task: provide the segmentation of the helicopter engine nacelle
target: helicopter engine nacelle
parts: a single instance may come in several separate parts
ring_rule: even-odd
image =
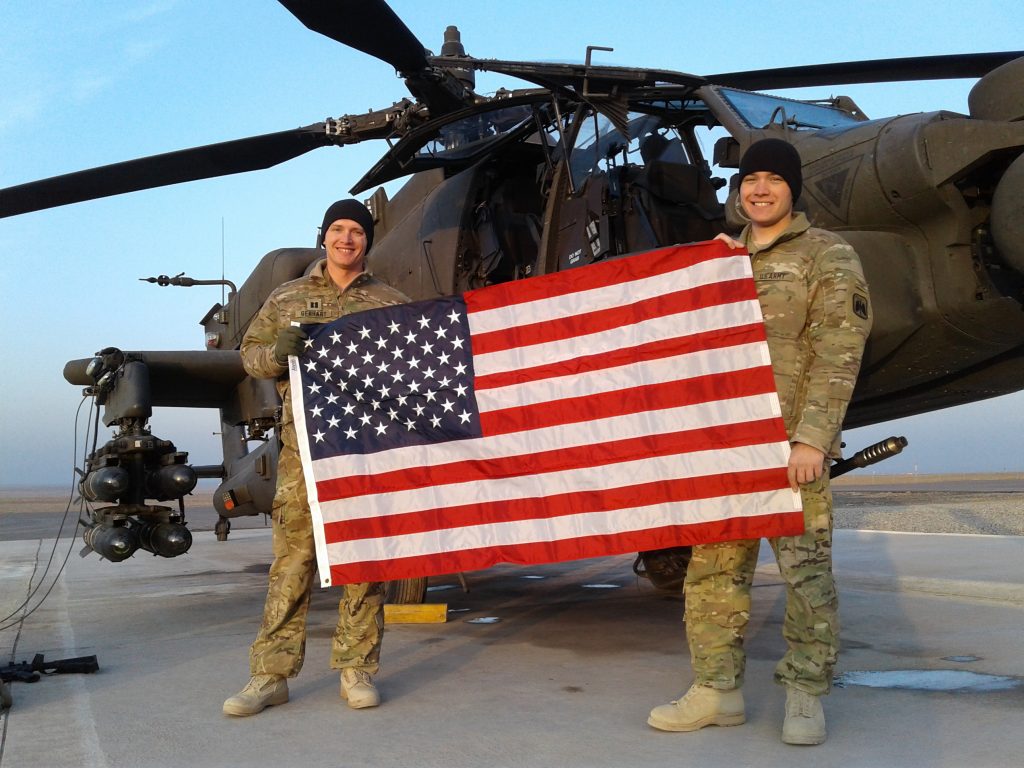
[[[1019,274],[1024,275],[1024,153],[1009,166],[1000,180],[993,197],[990,228],[992,236],[1002,260]]]
[[[984,120],[1005,121],[1014,121],[1024,119],[1024,57],[1010,61],[987,73],[971,90],[968,97],[969,110],[972,118]]]

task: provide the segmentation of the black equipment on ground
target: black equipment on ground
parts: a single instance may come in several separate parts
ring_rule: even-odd
[[[7,682],[36,682],[44,675],[80,673],[85,674],[93,673],[99,670],[98,660],[96,655],[49,661],[45,661],[44,654],[35,654],[31,662],[9,663],[5,666],[0,667],[0,680]]]

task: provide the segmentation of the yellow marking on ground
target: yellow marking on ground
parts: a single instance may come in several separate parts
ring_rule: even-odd
[[[384,619],[386,624],[413,623],[445,623],[447,618],[447,604],[384,604]]]

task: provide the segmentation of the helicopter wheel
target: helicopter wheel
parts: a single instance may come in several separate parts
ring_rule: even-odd
[[[633,569],[636,574],[649,579],[654,587],[661,591],[682,594],[684,581],[692,551],[691,547],[675,547],[663,549],[640,552],[633,564]]]
[[[427,577],[388,581],[385,590],[385,602],[393,604],[420,604],[424,602],[427,588]]]

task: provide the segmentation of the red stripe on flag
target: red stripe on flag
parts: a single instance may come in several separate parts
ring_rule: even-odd
[[[572,375],[622,366],[636,361],[648,361],[713,349],[720,349],[750,343],[767,341],[763,323],[759,323],[714,330],[688,336],[655,341],[630,348],[581,356],[573,359],[549,364],[479,376],[474,379],[476,391],[496,388],[525,382]]]
[[[679,381],[672,381],[574,398],[496,410],[480,414],[481,431],[486,436],[546,428],[558,425],[581,422],[718,400],[723,400],[776,391],[771,366],[760,367],[694,377]]]
[[[473,354],[478,355],[549,342],[568,339],[630,325],[652,319],[714,306],[753,300],[757,298],[756,286],[750,278],[744,278],[685,289],[614,307],[575,314],[565,317],[518,325],[500,330],[473,334],[471,341]]]
[[[327,544],[352,540],[389,537],[435,531],[457,538],[459,528],[516,521],[543,520],[591,512],[611,511],[639,506],[649,506],[776,490],[786,482],[786,468],[775,468],[689,478],[665,479],[613,488],[585,490],[547,495],[541,498],[524,498],[460,505],[400,514],[356,519],[324,524]]]
[[[582,559],[687,545],[753,538],[798,535],[804,531],[803,513],[799,511],[724,520],[688,525],[675,525],[624,533],[592,536],[548,542],[502,545],[453,551],[440,554],[390,559],[385,563],[369,561],[330,566],[332,584],[364,582],[379,579],[384,568],[389,579],[398,579],[481,570],[502,562],[524,565]]]
[[[732,250],[724,242],[715,240],[696,245],[680,246],[636,254],[624,258],[601,262],[576,269],[466,291],[463,295],[469,313],[547,299],[557,296],[624,283],[660,275],[719,258],[746,252]]]
[[[584,467],[606,465],[648,457],[673,455],[714,448],[729,448],[774,442],[783,426],[780,418],[712,426],[672,433],[648,435],[615,441],[499,458],[473,459],[434,465],[413,467],[374,474],[322,480],[316,483],[318,500],[322,503],[366,495],[404,491],[419,488],[562,471]]]

